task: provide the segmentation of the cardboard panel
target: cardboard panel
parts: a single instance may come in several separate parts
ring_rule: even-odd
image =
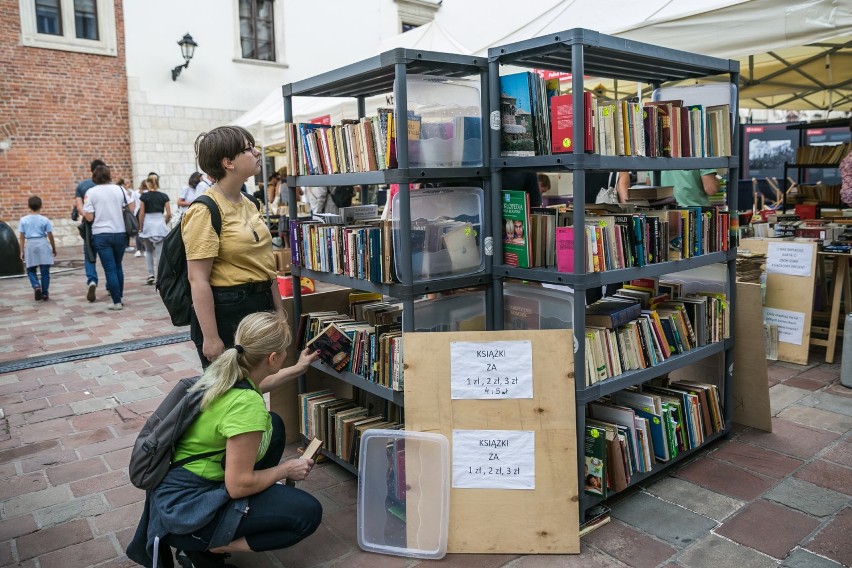
[[[733,420],[737,423],[770,432],[772,428],[768,381],[768,377],[762,318],[761,293],[759,284],[737,282],[736,289],[736,307],[734,315],[735,336],[732,405]]]
[[[579,516],[576,424],[575,417],[572,330],[541,330],[534,331],[457,332],[445,333],[405,333],[405,430],[440,433],[447,437],[452,448],[453,430],[520,430],[535,432],[535,488],[531,490],[483,489],[451,489],[448,553],[579,553]],[[520,341],[532,341],[533,374],[533,399],[476,400],[451,400],[450,345],[454,342]]]
[[[808,361],[813,311],[815,268],[817,260],[817,247],[816,243],[810,243],[813,248],[811,269],[808,276],[795,276],[771,273],[767,275],[765,307],[781,309],[805,314],[801,345],[779,341],[778,360],[806,365]],[[781,242],[777,239],[762,239],[748,238],[741,241],[739,248],[762,254],[767,254],[768,246],[770,242]],[[737,297],[735,310],[739,310],[742,305],[741,300]],[[802,245],[809,243],[796,243]],[[742,336],[737,336],[738,341]]]

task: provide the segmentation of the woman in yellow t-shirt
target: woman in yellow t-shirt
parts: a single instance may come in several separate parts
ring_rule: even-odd
[[[193,306],[190,333],[204,368],[232,344],[237,325],[248,314],[263,311],[274,311],[284,318],[282,299],[275,286],[276,274],[270,233],[253,199],[239,190],[245,181],[261,171],[261,154],[254,146],[254,139],[248,131],[236,126],[223,126],[201,134],[194,143],[199,167],[216,182],[204,193],[216,203],[222,218],[221,234],[217,234],[212,225],[209,208],[202,206],[189,206],[181,221],[181,229],[186,251]]]
[[[149,566],[155,556],[165,553],[156,549],[154,536],[159,536],[162,542],[181,551],[178,558],[182,566],[185,555],[194,567],[224,566],[225,553],[275,550],[291,546],[313,533],[322,521],[322,506],[313,496],[293,486],[280,483],[284,479],[294,481],[305,479],[315,463],[310,459],[291,459],[281,462],[286,442],[283,420],[276,414],[268,412],[262,395],[302,375],[316,356],[304,352],[295,366],[282,368],[291,336],[287,320],[268,312],[251,314],[241,321],[235,334],[236,344],[222,353],[208,368],[192,389],[203,391],[200,414],[176,443],[173,461],[185,461],[181,467],[173,467],[157,487],[147,495],[145,511],[127,553],[132,560]]]

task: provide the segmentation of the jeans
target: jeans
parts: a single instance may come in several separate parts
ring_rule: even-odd
[[[96,265],[95,261],[90,260],[86,252],[86,246],[85,243],[83,249],[85,272],[87,280],[87,285],[93,282],[96,286],[98,282],[98,277]]]
[[[40,287],[44,295],[47,295],[50,282],[50,265],[41,265],[37,267],[27,267],[27,274],[33,289]],[[36,268],[40,269],[41,279],[40,283],[36,273]]]
[[[271,289],[257,293],[251,293],[244,291],[231,291],[221,288],[213,291],[215,317],[219,336],[226,348],[232,347],[234,343],[234,337],[237,327],[242,319],[246,316],[253,313],[273,310],[272,295]],[[196,346],[203,370],[211,363],[203,354],[203,345],[204,337],[194,309],[191,314],[190,336]]]
[[[322,506],[313,496],[304,491],[291,486],[274,484],[267,489],[249,497],[249,510],[240,523],[233,539],[245,537],[250,548],[256,552],[282,549],[294,545],[314,532],[318,527],[322,518]],[[206,549],[221,517],[217,515],[209,524],[189,535],[168,535],[167,544],[178,549],[194,551]],[[264,457],[255,464],[255,470],[267,469],[278,464],[283,454],[285,443],[284,422],[276,413],[270,413],[273,427],[270,445]]]
[[[93,245],[100,260],[106,276],[106,286],[114,304],[122,303],[124,284],[124,277],[122,265],[122,261],[127,244],[127,233],[103,233],[93,235]]]

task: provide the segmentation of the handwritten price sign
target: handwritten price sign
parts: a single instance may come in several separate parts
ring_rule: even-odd
[[[533,399],[532,362],[532,345],[530,341],[500,341],[496,342],[451,342],[451,399]]]

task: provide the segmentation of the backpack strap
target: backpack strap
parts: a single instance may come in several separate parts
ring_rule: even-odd
[[[215,450],[191,456],[189,456],[180,460],[171,462],[169,469],[173,469],[201,459],[214,456],[223,452],[223,450]],[[254,388],[249,381],[244,378],[233,385],[233,388],[254,390]],[[203,196],[208,200],[211,198]],[[214,203],[212,208],[216,208]],[[221,225],[221,219],[219,219],[220,223]]]
[[[241,192],[242,195],[246,196],[249,200],[253,202],[259,212],[261,208],[261,204],[259,200],[254,197],[254,196],[247,193]]]
[[[222,221],[221,214],[218,207],[213,199],[206,195],[198,195],[189,206],[190,207],[196,203],[202,203],[209,208],[211,215],[211,223],[218,237],[221,233]]]

